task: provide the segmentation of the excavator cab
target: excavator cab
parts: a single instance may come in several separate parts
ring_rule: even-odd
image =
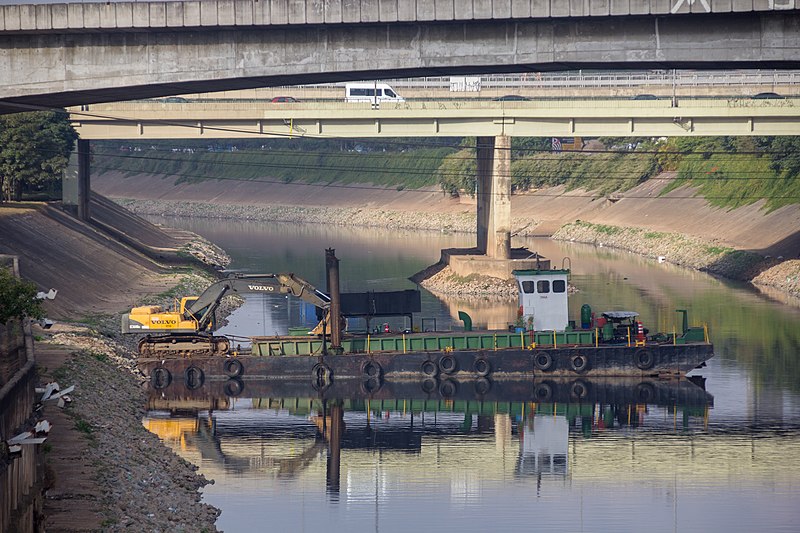
[[[185,309],[199,297],[185,297],[171,309],[165,308],[159,305],[134,307],[130,313],[122,316],[122,333],[159,333],[168,332],[172,333],[197,331],[197,321],[192,319],[185,319]]]

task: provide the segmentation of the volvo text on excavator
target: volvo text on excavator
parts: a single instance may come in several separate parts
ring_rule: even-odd
[[[223,336],[214,336],[215,322],[215,312],[224,296],[234,294],[273,293],[290,294],[314,305],[320,310],[318,316],[326,316],[316,329],[321,333],[330,308],[330,297],[319,291],[310,283],[292,274],[236,274],[212,284],[199,296],[183,297],[173,310],[165,309],[160,306],[145,306],[133,308],[130,313],[122,316],[122,333],[148,334],[138,343],[139,355],[145,357],[193,357],[226,354],[230,347],[230,340]]]

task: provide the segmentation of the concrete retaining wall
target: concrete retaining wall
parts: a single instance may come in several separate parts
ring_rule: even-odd
[[[32,339],[29,322],[13,319],[0,326],[0,531],[35,532],[40,518],[43,502],[40,487],[43,474],[41,447],[33,445],[24,445],[20,456],[10,457],[5,442],[27,427],[33,413],[36,377]],[[0,255],[0,269],[10,266],[15,275],[20,276],[17,256]]]

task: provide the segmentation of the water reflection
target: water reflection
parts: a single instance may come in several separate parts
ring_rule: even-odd
[[[202,388],[191,390],[177,380],[164,389],[150,391],[145,425],[170,444],[193,457],[218,479],[229,475],[257,479],[272,478],[280,482],[300,479],[312,470],[321,473],[320,462],[324,463],[325,485],[330,501],[337,501],[343,491],[347,498],[361,498],[363,466],[359,453],[379,454],[378,463],[395,463],[397,452],[410,470],[431,468],[431,446],[435,451],[438,474],[454,476],[455,471],[441,466],[454,460],[473,471],[476,480],[514,478],[567,477],[570,435],[589,440],[608,433],[628,435],[641,429],[661,435],[705,430],[714,398],[703,389],[703,379],[668,381],[649,379],[600,380],[490,381],[483,378],[472,381],[453,382],[453,388],[442,395],[442,387],[423,382],[384,382],[375,390],[358,381],[336,381],[323,391],[316,390],[310,382],[259,379],[242,382],[207,382]],[[485,449],[517,456],[503,466],[485,460]],[[446,457],[439,454],[443,447],[450,450]],[[459,477],[451,483],[467,482]]]
[[[524,245],[551,258],[572,257],[572,282],[580,291],[570,299],[571,316],[586,302],[596,310],[635,309],[650,329],[671,331],[679,308],[689,309],[693,322],[708,322],[716,354],[703,371],[707,390],[693,382],[628,381],[468,382],[338,383],[320,393],[308,384],[249,379],[238,384],[209,382],[198,391],[184,391],[179,381],[151,396],[146,424],[216,483],[205,489],[204,500],[223,509],[218,526],[227,531],[306,531],[440,531],[525,530],[641,531],[795,530],[800,514],[800,310],[766,298],[753,288],[622,252],[550,240],[514,240],[514,246]],[[232,253],[233,268],[257,272],[294,272],[323,287],[323,249],[333,246],[340,258],[344,291],[413,289],[407,277],[436,261],[441,248],[471,246],[474,236],[250,223],[189,221],[183,226],[197,231]],[[242,335],[286,333],[284,328],[303,320],[303,310],[296,301],[250,299],[229,325]],[[457,311],[468,306],[477,328],[500,322],[517,304],[440,299],[423,290],[421,317],[436,318],[438,329],[458,328]]]

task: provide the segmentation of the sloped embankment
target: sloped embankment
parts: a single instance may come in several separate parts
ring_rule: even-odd
[[[176,277],[165,264],[179,262],[193,264],[192,253],[224,263],[225,257],[208,244],[186,232],[169,234],[106,200],[99,204],[96,197],[92,204],[98,226],[83,223],[52,205],[34,203],[0,207],[0,254],[18,255],[23,276],[33,281],[43,290],[58,289],[56,300],[46,302],[48,315],[53,318],[74,320],[97,314],[119,312],[130,308],[148,294],[158,294],[175,285]],[[117,234],[136,241],[139,247],[121,243]],[[170,255],[173,260],[162,260],[165,255]]]
[[[163,292],[175,282],[164,267],[93,228],[48,205],[40,204],[17,207],[0,207],[0,232],[3,236],[0,246],[0,253],[18,255],[23,276],[33,281],[43,290],[54,288],[58,290],[57,299],[47,302],[47,312],[51,317],[76,319],[84,316],[101,313],[114,313],[130,307],[145,294]]]
[[[554,239],[574,241],[622,249],[642,255],[665,260],[669,262],[705,271],[732,279],[752,282],[759,285],[773,287],[785,293],[800,296],[800,260],[783,260],[762,255],[754,252],[738,250],[722,245],[717,241],[708,241],[684,234],[656,232],[638,228],[614,226],[577,221],[565,225],[553,235]]]

